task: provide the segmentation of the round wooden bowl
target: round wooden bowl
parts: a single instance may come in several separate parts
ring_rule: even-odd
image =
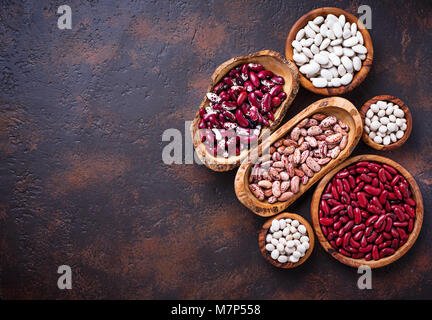
[[[262,65],[267,69],[284,78],[285,82],[283,89],[287,95],[287,99],[281,103],[274,116],[275,120],[270,122],[270,127],[265,127],[260,131],[259,142],[266,130],[274,131],[279,125],[296,95],[299,89],[298,72],[293,62],[289,61],[279,53],[269,50],[264,50],[251,54],[233,58],[223,63],[216,69],[211,78],[211,82],[206,92],[211,92],[212,88],[233,68],[244,63],[258,63]],[[204,98],[194,118],[190,128],[195,150],[200,160],[210,169],[216,171],[229,171],[239,166],[241,162],[248,154],[250,150],[244,150],[237,156],[231,156],[227,158],[216,156],[216,157],[209,153],[204,145],[201,141],[198,125],[201,118],[199,114],[199,110],[208,106],[210,102],[205,94]]]
[[[306,219],[298,215],[293,213],[284,212],[266,221],[260,230],[258,239],[261,252],[264,258],[273,265],[280,268],[288,269],[296,267],[304,263],[308,259],[312,252],[315,244],[314,233],[312,228]],[[304,256],[296,263],[292,263],[288,261],[287,263],[281,263],[276,260],[272,259],[269,253],[265,250],[266,242],[266,236],[271,225],[274,219],[281,219],[283,218],[288,218],[297,220],[306,227],[309,239],[310,248],[306,252]]]
[[[360,112],[364,124],[367,112],[371,105],[381,100],[391,102],[394,104],[396,104],[404,111],[406,120],[407,128],[405,132],[403,137],[395,142],[388,145],[379,144],[374,142],[364,130],[361,138],[365,143],[371,147],[377,150],[383,151],[392,150],[397,148],[401,146],[406,142],[410,135],[412,130],[412,116],[410,111],[406,104],[398,98],[390,95],[379,95],[369,100],[361,107]]]
[[[347,160],[330,171],[319,183],[314,193],[311,204],[311,213],[312,221],[315,232],[322,247],[337,260],[349,266],[357,268],[362,265],[366,265],[372,268],[378,268],[388,265],[402,257],[413,245],[419,235],[423,221],[424,209],[422,196],[419,188],[415,180],[407,170],[399,164],[388,158],[380,156],[367,154],[353,157]],[[373,161],[386,164],[392,166],[404,176],[409,183],[413,194],[413,197],[416,202],[416,218],[413,231],[410,234],[407,242],[392,255],[375,261],[375,260],[366,261],[365,259],[354,259],[343,255],[336,251],[327,240],[322,232],[319,220],[319,205],[322,193],[330,180],[341,170],[349,165],[359,161]]]
[[[245,206],[258,215],[267,217],[272,216],[286,209],[315,183],[327,174],[334,167],[345,160],[353,151],[360,139],[363,129],[361,117],[356,107],[349,100],[339,97],[328,97],[315,102],[296,115],[278,129],[269,137],[258,146],[258,150],[251,151],[251,156],[244,160],[237,172],[234,183],[235,191],[238,200]],[[278,202],[271,204],[266,200],[260,202],[249,189],[249,176],[256,159],[264,153],[276,141],[283,137],[289,132],[303,119],[311,116],[316,113],[321,113],[335,116],[347,124],[350,129],[348,133],[348,143],[345,149],[334,159],[327,164],[311,178],[306,185],[301,184],[299,192],[286,202]]]
[[[344,14],[347,21],[351,23],[356,22],[359,30],[364,38],[364,46],[368,49],[366,59],[362,61],[362,67],[359,71],[355,73],[352,82],[346,86],[326,88],[316,88],[308,78],[299,72],[300,82],[301,85],[308,90],[315,93],[328,96],[335,95],[341,95],[352,90],[360,84],[366,77],[372,65],[373,59],[373,44],[369,33],[366,28],[358,18],[352,14],[342,9],[333,7],[321,7],[323,8],[318,8],[309,12],[304,15],[294,24],[289,33],[286,41],[285,54],[289,60],[293,60],[293,48],[291,43],[295,38],[299,30],[307,25],[308,21],[312,20],[318,16],[326,16],[329,14],[333,14],[337,16]],[[298,68],[295,62],[294,65]]]

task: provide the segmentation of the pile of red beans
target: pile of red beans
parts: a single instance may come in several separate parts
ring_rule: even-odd
[[[406,242],[414,227],[416,217],[415,212],[416,203],[412,197],[412,193],[408,181],[394,168],[385,164],[366,161],[360,161],[349,166],[337,173],[327,185],[321,197],[319,208],[319,220],[323,234],[332,246],[342,255],[356,259],[377,260],[391,255]]]
[[[275,74],[271,71],[265,69],[261,64],[251,63],[245,63],[234,68],[206,95],[210,102],[209,107],[200,109],[201,119],[198,126],[201,133],[201,141],[205,143],[207,150],[212,154],[227,157],[233,154],[239,155],[242,150],[251,144],[257,142],[262,126],[270,126],[269,121],[274,121],[274,114],[283,101],[287,98],[287,94],[283,91],[284,78]]]

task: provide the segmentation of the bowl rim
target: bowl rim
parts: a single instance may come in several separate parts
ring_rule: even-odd
[[[420,233],[423,221],[424,211],[424,207],[422,195],[417,183],[408,170],[398,163],[386,157],[370,154],[363,154],[349,158],[333,169],[319,182],[313,195],[310,208],[313,227],[319,242],[324,250],[341,263],[356,268],[365,265],[371,268],[378,268],[386,266],[398,260],[409,251],[416,241]],[[365,161],[380,162],[394,167],[399,173],[405,177],[410,185],[416,205],[416,217],[413,230],[410,234],[406,243],[396,250],[394,254],[375,261],[375,260],[366,261],[365,259],[356,259],[344,256],[335,250],[328,241],[322,232],[319,220],[319,205],[323,191],[328,182],[341,170],[351,164],[360,161]]]
[[[382,100],[390,102],[397,105],[404,111],[407,122],[407,128],[404,133],[403,137],[395,142],[388,145],[379,144],[374,142],[369,136],[365,129],[363,131],[362,138],[363,142],[374,149],[382,151],[386,151],[393,150],[403,145],[408,139],[411,133],[412,129],[412,115],[408,106],[400,99],[394,96],[390,95],[378,95],[365,102],[362,106],[359,111],[361,115],[364,128],[365,124],[366,114],[372,104],[378,101]]]
[[[293,62],[285,58],[281,53],[271,50],[262,50],[246,55],[233,57],[225,61],[216,68],[210,78],[210,83],[205,92],[210,92],[216,83],[217,77],[225,68],[232,68],[246,61],[250,61],[256,58],[267,56],[277,60],[286,66],[287,70],[291,73],[292,79],[291,84],[291,92],[287,93],[287,97],[278,108],[281,112],[278,118],[270,122],[270,127],[265,127],[261,130],[258,145],[261,140],[265,130],[270,130],[270,134],[278,127],[283,120],[288,110],[297,94],[299,87],[299,78],[298,71]],[[205,93],[204,97],[197,110],[190,126],[190,132],[196,154],[202,163],[211,170],[220,172],[232,170],[240,165],[242,160],[248,157],[252,149],[248,149],[242,152],[237,156],[232,156],[225,158],[211,155],[201,141],[197,134],[198,128],[198,124],[201,118],[199,114],[200,109],[204,107],[209,101]]]
[[[321,8],[314,9],[308,12],[299,18],[291,28],[286,40],[285,49],[285,54],[288,59],[294,62],[295,67],[298,69],[300,83],[303,88],[315,93],[328,96],[341,95],[351,91],[362,83],[370,71],[373,61],[373,54],[374,52],[372,39],[367,29],[359,19],[353,14],[343,9],[335,7],[319,7]],[[364,39],[364,45],[368,50],[365,60],[362,63],[361,69],[355,73],[353,79],[349,85],[336,87],[316,88],[309,79],[304,76],[299,70],[299,68],[292,58],[293,56],[293,49],[291,44],[299,30],[305,26],[309,21],[319,15],[330,14],[340,15],[344,14],[348,22],[356,22],[358,29],[361,33]]]
[[[289,269],[297,267],[303,264],[311,255],[315,245],[315,238],[314,231],[310,223],[303,217],[297,214],[289,212],[282,212],[277,215],[273,216],[266,221],[261,228],[259,232],[258,241],[259,246],[261,253],[266,260],[271,264],[276,267],[284,269]],[[281,219],[283,218],[289,218],[298,220],[302,224],[306,227],[309,239],[310,246],[303,257],[296,263],[287,262],[285,263],[281,263],[276,260],[272,259],[265,248],[266,244],[266,236],[273,220],[276,219]]]

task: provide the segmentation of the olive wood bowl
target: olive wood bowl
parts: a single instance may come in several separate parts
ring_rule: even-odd
[[[264,258],[273,265],[277,267],[287,269],[296,267],[304,263],[309,257],[314,249],[315,239],[313,230],[308,221],[302,217],[298,215],[293,213],[283,212],[276,216],[271,218],[265,222],[261,229],[259,233],[259,238],[258,238],[260,250]],[[307,231],[307,235],[309,238],[309,244],[310,246],[303,257],[300,258],[298,262],[294,263],[291,262],[281,263],[279,261],[272,259],[268,251],[266,251],[266,236],[271,225],[274,219],[281,219],[284,218],[288,218],[297,220],[306,227]]]
[[[403,137],[395,142],[388,145],[379,144],[375,142],[371,139],[366,131],[363,131],[362,140],[369,146],[377,150],[382,151],[386,151],[395,149],[401,146],[406,142],[410,135],[412,130],[412,116],[410,111],[406,104],[398,98],[390,95],[379,95],[369,100],[361,107],[360,112],[364,124],[366,114],[369,109],[371,105],[381,100],[389,102],[396,104],[404,111],[406,120],[407,128],[404,133]]]
[[[263,127],[259,136],[259,141],[261,141],[263,133],[266,129],[271,132],[275,130],[280,124],[299,89],[298,72],[293,62],[289,61],[279,53],[269,50],[265,50],[244,56],[235,57],[221,64],[215,71],[211,77],[211,82],[206,92],[210,92],[217,83],[232,69],[244,63],[258,63],[264,66],[264,68],[284,78],[285,82],[283,89],[288,96],[281,104],[274,115],[275,121],[270,121],[270,127]],[[205,94],[204,98],[194,118],[190,128],[195,150],[200,160],[210,169],[216,171],[229,171],[239,166],[242,160],[246,157],[250,150],[244,150],[237,156],[231,156],[227,158],[210,154],[202,142],[199,132],[198,125],[201,118],[199,114],[199,110],[208,106],[210,102]]]
[[[352,152],[359,141],[363,130],[363,126],[360,115],[356,107],[349,100],[339,97],[329,97],[316,101],[295,116],[278,129],[269,137],[258,146],[258,150],[253,150],[250,157],[244,160],[237,172],[234,184],[236,195],[240,202],[256,214],[267,217],[272,216],[282,211],[288,207],[314,184],[323,177],[333,168],[347,158]],[[256,159],[269,149],[274,142],[283,137],[303,119],[311,116],[316,113],[322,113],[328,115],[333,115],[347,124],[350,129],[348,133],[348,143],[344,150],[342,150],[338,156],[322,167],[320,171],[316,173],[311,177],[306,185],[301,184],[299,191],[292,198],[285,202],[277,202],[270,205],[267,200],[261,201],[257,199],[249,189],[249,175]]]
[[[315,93],[328,96],[344,94],[352,90],[360,84],[366,77],[372,65],[373,59],[373,44],[369,32],[363,24],[356,16],[342,9],[333,7],[323,7],[312,10],[304,15],[294,24],[289,33],[286,41],[285,54],[289,60],[293,60],[293,48],[291,43],[295,38],[299,30],[307,25],[308,21],[312,20],[318,16],[326,16],[329,14],[333,14],[337,16],[344,14],[347,21],[351,23],[355,22],[364,39],[364,45],[368,51],[365,60],[362,61],[362,66],[360,70],[354,74],[353,80],[348,85],[344,86],[325,88],[316,88],[309,79],[300,72],[299,71],[300,83],[305,89]],[[298,68],[295,62],[294,65]]]
[[[420,232],[423,220],[424,210],[422,195],[420,190],[415,180],[407,170],[399,164],[388,158],[376,155],[365,154],[353,157],[340,164],[329,172],[319,183],[313,195],[311,206],[311,216],[314,229],[320,243],[324,250],[336,259],[346,265],[357,268],[362,265],[366,265],[372,268],[379,268],[390,264],[396,261],[400,258],[412,247]],[[343,255],[336,251],[327,240],[322,232],[319,220],[319,205],[322,193],[330,180],[341,170],[349,165],[359,161],[373,161],[386,164],[391,166],[404,176],[410,185],[416,205],[416,217],[413,231],[409,235],[407,242],[402,246],[396,250],[394,254],[375,261],[375,260],[366,261],[365,259],[354,259]]]

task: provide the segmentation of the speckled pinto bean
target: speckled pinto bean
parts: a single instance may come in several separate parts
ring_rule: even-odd
[[[412,197],[412,192],[408,182],[396,169],[388,165],[369,161],[359,161],[341,170],[333,177],[325,188],[319,204],[319,219],[323,233],[332,246],[341,254],[355,259],[378,260],[394,254],[399,248],[405,244],[414,227],[416,217],[415,212],[416,204]]]
[[[312,177],[333,159],[337,158],[341,150],[345,147],[341,144],[346,143],[343,138],[348,137],[349,127],[340,125],[336,117],[318,113],[303,119],[289,132],[283,137],[274,142],[270,147],[268,154],[259,158],[253,169],[249,178],[250,188],[251,192],[261,201],[265,198],[270,203],[289,201],[295,194],[301,191],[302,187],[307,185]],[[343,197],[345,203],[349,202],[350,196],[346,191]],[[323,134],[323,128],[324,128],[327,135]],[[344,184],[349,184],[348,179]],[[260,75],[264,77],[264,72]],[[402,189],[401,193],[406,191]]]

